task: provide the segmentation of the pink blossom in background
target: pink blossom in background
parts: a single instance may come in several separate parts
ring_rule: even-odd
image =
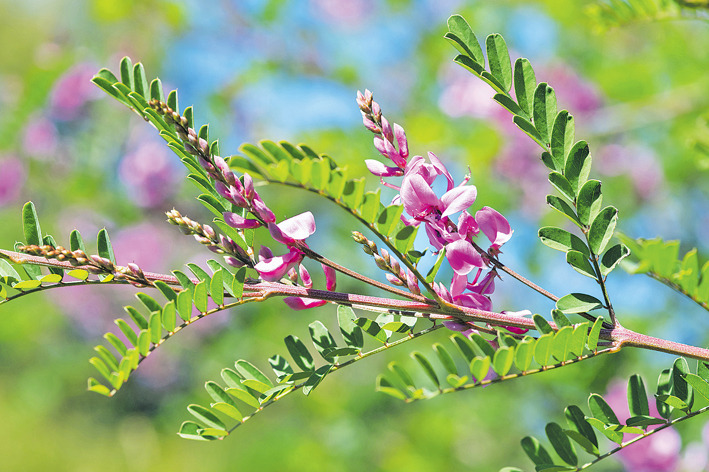
[[[166,200],[175,194],[182,176],[179,170],[173,164],[174,156],[163,143],[152,140],[148,140],[139,143],[121,159],[118,169],[119,180],[124,184],[131,199],[138,205],[144,207],[154,207],[162,205]]]
[[[603,99],[601,94],[597,87],[592,83],[586,80],[578,74],[571,68],[566,65],[560,64],[551,64],[541,67],[535,68],[537,82],[547,82],[555,91],[559,110],[566,109],[576,117],[595,112],[599,108],[603,105]]]
[[[664,182],[664,173],[661,165],[653,150],[645,146],[633,144],[627,145],[612,144],[602,147],[596,154],[595,167],[601,174],[609,176],[629,175],[632,181],[634,190],[638,197],[644,200],[650,199],[660,191]]]
[[[56,150],[59,138],[57,129],[53,122],[44,116],[38,116],[31,119],[26,125],[24,130],[22,143],[24,153],[30,156],[43,158],[52,155]]]
[[[96,99],[102,95],[101,90],[90,81],[98,69],[96,66],[90,63],[80,63],[73,66],[57,79],[51,92],[50,97],[50,110],[55,118],[68,121],[76,119],[81,115],[84,106],[88,101]]]
[[[160,225],[149,222],[145,222],[136,225],[111,232],[111,240],[117,263],[123,265],[134,263],[145,271],[158,272],[164,272],[172,268],[172,258],[179,255],[174,253],[176,248],[180,246],[178,239],[184,239],[179,231],[172,231],[173,227],[166,224]]]
[[[682,442],[679,434],[674,428],[667,428],[625,448],[613,456],[624,465],[627,472],[678,472]],[[630,416],[627,404],[627,382],[623,380],[618,380],[611,383],[604,398],[617,415],[620,422],[624,424]],[[648,395],[651,416],[660,417],[653,399],[652,395]],[[625,434],[624,441],[636,436]],[[649,430],[655,429],[658,425],[648,426]]]
[[[310,6],[315,18],[321,18],[326,21],[335,22],[337,26],[344,27],[355,28],[362,24],[373,13],[373,4],[372,0],[350,0],[346,1],[336,0],[310,0]]]
[[[26,168],[23,162],[14,156],[0,156],[0,207],[12,202],[18,198],[27,176]]]

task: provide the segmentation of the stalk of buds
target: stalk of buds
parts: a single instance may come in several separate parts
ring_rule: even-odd
[[[92,274],[101,275],[113,275],[116,280],[125,280],[134,285],[139,287],[150,286],[154,286],[154,283],[148,279],[140,268],[135,263],[130,263],[126,266],[120,266],[113,263],[110,259],[97,255],[87,255],[84,251],[79,249],[72,251],[61,246],[41,245],[43,246],[31,245],[18,247],[19,251],[28,254],[49,259],[55,259],[61,262],[67,261],[73,266],[83,268]]]
[[[225,212],[223,216],[226,223],[237,229],[249,229],[267,225],[276,221],[275,215],[266,205],[255,190],[251,175],[244,173],[243,182],[232,172],[224,158],[211,154],[211,150],[208,142],[198,136],[195,130],[189,127],[187,118],[172,110],[166,103],[156,100],[151,100],[150,105],[156,112],[164,116],[166,122],[173,125],[176,131],[184,143],[186,151],[198,157],[200,164],[214,182],[217,193],[238,207],[247,209],[255,218],[247,218],[232,212]]]
[[[404,271],[401,267],[399,262],[391,257],[389,253],[386,249],[378,249],[376,243],[368,239],[361,232],[352,231],[353,239],[362,246],[363,251],[368,255],[372,255],[377,266],[382,270],[388,272],[384,275],[391,284],[398,286],[407,286],[412,293],[419,294],[421,293],[416,279],[414,275],[410,270]]]
[[[244,266],[253,267],[253,262],[246,251],[233,241],[232,239],[221,234],[217,234],[211,226],[207,225],[203,225],[183,215],[175,209],[165,213],[169,223],[178,226],[181,232],[186,235],[192,235],[199,243],[204,245],[212,252],[223,255],[227,263],[235,267],[242,267]]]

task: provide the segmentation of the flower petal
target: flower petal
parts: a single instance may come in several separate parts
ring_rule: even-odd
[[[313,214],[308,211],[285,220],[277,224],[269,224],[269,230],[273,238],[281,243],[288,244],[298,240],[303,240],[314,233],[316,228]]]
[[[456,187],[446,192],[441,198],[444,210],[441,217],[447,216],[469,208],[475,201],[477,196],[477,190],[475,186],[472,185],[468,186]]]
[[[483,267],[484,263],[482,258],[478,252],[473,248],[472,244],[465,240],[460,239],[446,245],[446,257],[452,269],[458,274],[463,275],[467,274],[477,267]]]
[[[511,238],[513,232],[507,219],[497,211],[487,206],[476,212],[475,218],[480,228],[490,241],[493,247],[498,248],[500,247]]]
[[[247,229],[256,228],[262,225],[258,220],[254,219],[248,219],[234,213],[230,212],[224,212],[223,215],[225,222],[230,226],[237,229]]]
[[[316,307],[325,305],[328,302],[324,300],[318,300],[301,297],[287,297],[282,300],[292,309],[295,310],[302,310]]]

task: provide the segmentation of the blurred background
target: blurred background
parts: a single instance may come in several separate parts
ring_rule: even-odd
[[[181,108],[194,104],[196,123],[210,123],[210,136],[219,137],[223,155],[235,154],[240,144],[265,139],[303,142],[365,176],[364,159],[378,156],[355,103],[355,91],[370,88],[389,119],[405,127],[412,155],[434,151],[461,180],[468,167],[478,191],[476,206],[490,205],[509,217],[516,234],[505,246],[502,261],[557,294],[596,289],[535,237],[540,225],[564,223],[543,204],[550,190],[536,145],[513,126],[486,86],[451,61],[456,51],[442,38],[450,14],[463,13],[480,39],[493,32],[503,33],[513,59],[529,57],[538,78],[556,88],[559,105],[575,114],[577,138],[589,141],[594,159],[593,177],[603,179],[606,202],[620,208],[620,230],[633,237],[682,239],[682,253],[694,246],[709,255],[709,130],[706,125],[709,102],[709,22],[692,18],[616,22],[596,2],[413,0],[246,0],[218,1],[0,0],[0,109],[0,248],[10,248],[22,235],[19,212],[24,201],[34,200],[44,229],[64,245],[75,227],[90,241],[101,227],[108,227],[119,263],[136,262],[147,271],[164,272],[210,255],[165,222],[164,211],[174,208],[200,221],[208,218],[178,161],[147,124],[88,82],[102,66],[115,71],[124,54],[144,64],[149,77],[161,76],[166,89],[178,88]],[[9,471],[242,470],[286,471],[451,470],[492,471],[508,464],[531,469],[518,443],[527,433],[542,437],[546,421],[562,422],[564,405],[585,405],[589,391],[607,394],[623,409],[625,378],[640,372],[653,393],[658,372],[672,364],[672,357],[655,353],[626,351],[546,374],[408,405],[374,391],[374,379],[392,359],[413,367],[408,351],[427,352],[450,333],[440,332],[362,362],[328,378],[310,397],[294,394],[238,429],[225,442],[201,443],[180,439],[175,432],[187,417],[186,404],[209,402],[202,385],[241,357],[265,369],[268,356],[286,351],[281,340],[291,332],[307,340],[307,326],[314,318],[337,330],[334,308],[288,312],[278,299],[207,318],[156,352],[113,400],[85,391],[86,379],[94,370],[86,361],[136,290],[124,287],[55,290],[0,306],[0,469]],[[609,288],[626,327],[690,344],[709,345],[708,314],[649,278],[616,272]],[[663,434],[642,453],[630,448],[621,458],[604,461],[593,471],[707,471],[708,418],[699,417]],[[310,245],[332,259],[382,279],[364,256],[354,258],[350,230],[362,230],[327,202],[273,187],[261,193],[281,219],[312,209],[320,229]],[[496,310],[531,310],[548,316],[551,305],[524,286],[503,279],[493,299]],[[350,281],[340,280],[339,290],[362,290]],[[378,180],[369,175],[369,190]]]

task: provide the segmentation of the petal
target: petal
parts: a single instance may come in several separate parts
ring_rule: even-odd
[[[403,179],[400,193],[404,207],[409,215],[416,217],[429,211],[433,207],[438,207],[439,200],[427,182],[419,174],[414,174]]]
[[[441,202],[445,209],[441,216],[444,217],[469,208],[474,203],[477,196],[477,190],[475,186],[470,186],[456,187],[446,192],[441,198]]]
[[[258,220],[254,219],[248,219],[234,213],[230,212],[224,212],[223,215],[225,222],[230,226],[237,229],[247,229],[256,228],[262,225]]]
[[[264,221],[267,223],[274,223],[276,220],[274,213],[269,209],[256,192],[254,194],[252,201],[252,206],[255,213],[257,215]]]
[[[336,287],[336,270],[331,267],[321,264],[325,275],[326,281],[326,290],[330,291],[334,291]]]
[[[489,207],[484,207],[476,213],[475,218],[480,228],[490,241],[493,247],[498,248],[510,239],[513,232],[506,218],[495,210]]]
[[[374,175],[382,177],[386,177],[399,176],[403,175],[403,171],[397,167],[391,167],[387,166],[380,162],[376,160],[371,160],[367,159],[365,163],[369,171]]]
[[[292,248],[286,255],[278,256],[268,259],[264,259],[257,263],[254,267],[262,278],[267,281],[276,281],[282,278],[288,271],[292,267],[300,263],[303,257],[299,250]]]
[[[447,190],[451,190],[453,188],[454,184],[453,178],[445,166],[437,157],[434,153],[428,151],[428,156],[431,163],[436,170],[438,175],[442,175],[446,178],[448,183],[447,186]]]
[[[291,243],[295,240],[303,240],[314,233],[316,228],[313,214],[308,211],[285,220],[277,224],[269,224],[269,230],[273,238],[278,241],[285,244]]]
[[[418,280],[414,274],[411,269],[407,268],[406,278],[409,291],[417,295],[421,293],[419,286]]]
[[[301,264],[298,269],[298,272],[301,279],[304,287],[309,289],[312,288],[313,284],[312,279],[310,275],[305,266]]]
[[[316,307],[325,305],[328,302],[324,300],[318,300],[301,297],[287,297],[282,300],[292,309],[295,310],[302,310]]]
[[[399,149],[399,153],[402,158],[406,159],[409,155],[408,144],[405,132],[403,128],[399,125],[395,123],[393,126],[394,133]]]
[[[492,307],[492,303],[490,299],[480,294],[467,292],[458,297],[454,298],[455,303],[466,307],[479,309],[481,310],[490,311]]]
[[[461,239],[462,240],[455,241],[446,245],[446,257],[452,269],[458,274],[463,275],[467,274],[477,267],[483,267],[484,263],[482,258],[469,242]]]

